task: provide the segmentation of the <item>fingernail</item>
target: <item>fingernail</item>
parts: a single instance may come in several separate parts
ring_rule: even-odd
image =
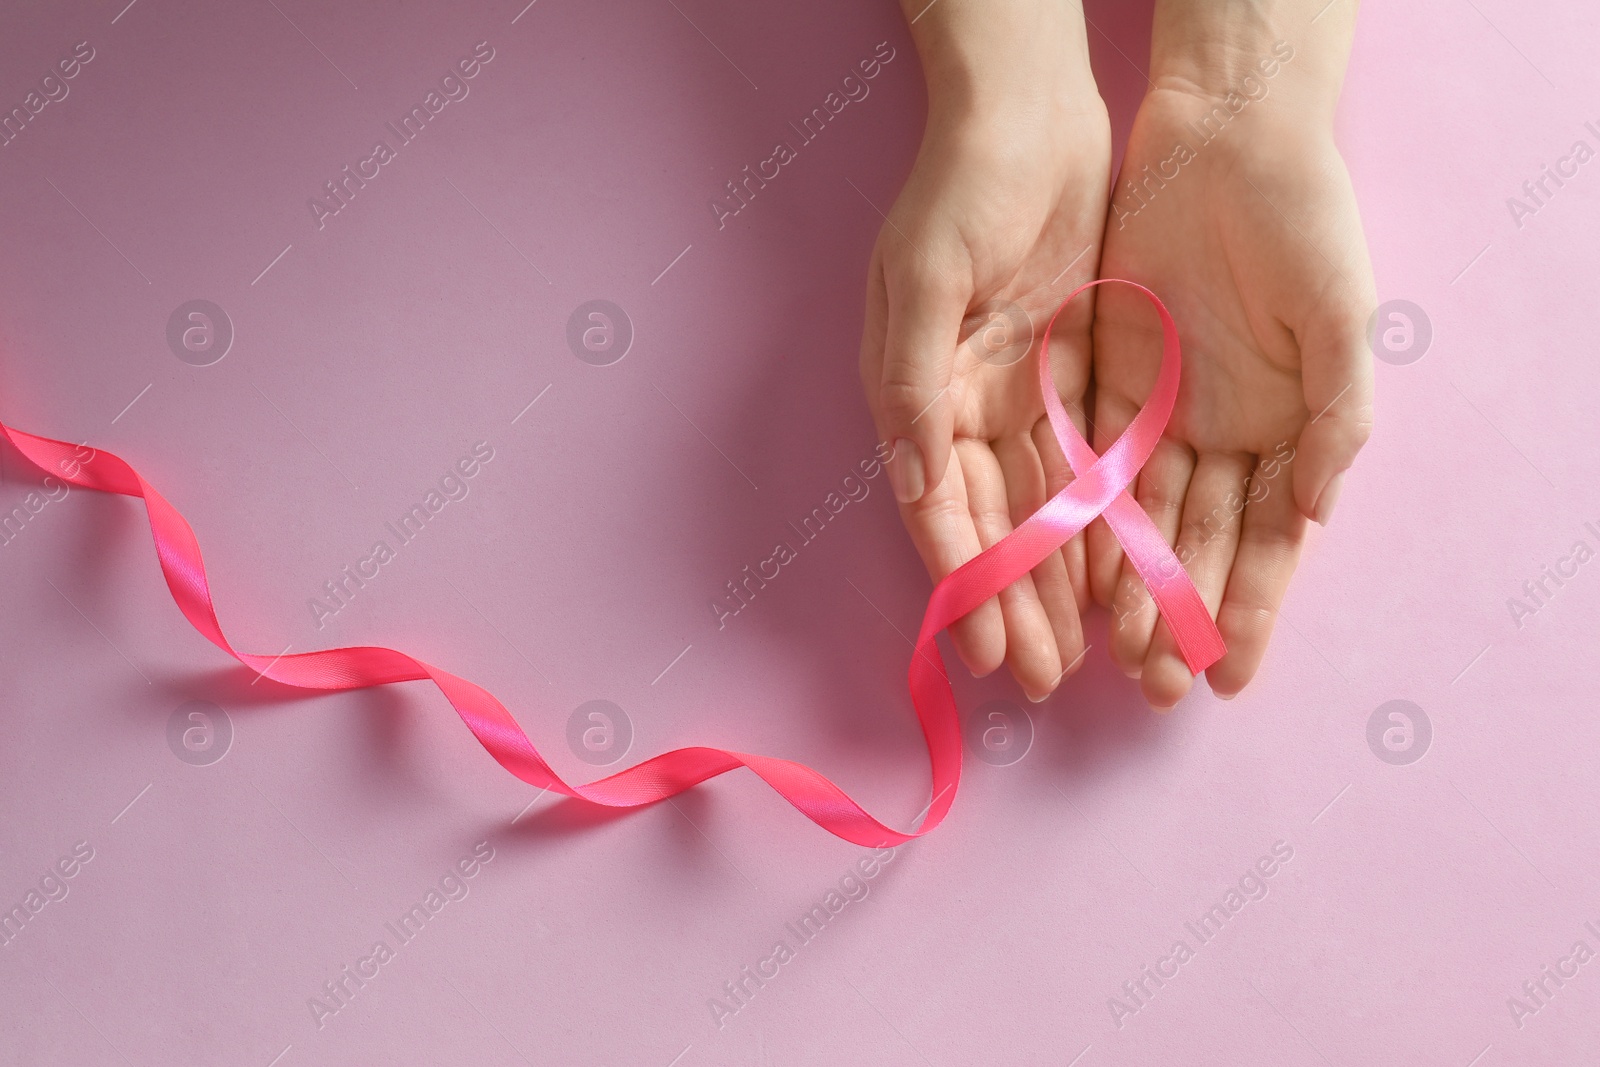
[[[888,473],[895,496],[900,503],[912,503],[924,495],[926,478],[923,454],[914,440],[900,437],[893,442],[893,453],[888,465]]]
[[[1038,704],[1043,702],[1048,699],[1051,694],[1047,693],[1041,696],[1035,697],[1031,695],[1027,695],[1025,690],[1025,694],[1031,703]]]
[[[1315,517],[1317,522],[1324,527],[1328,524],[1343,488],[1345,477],[1345,472],[1340,472],[1330,479],[1317,503]]]
[[[1227,701],[1233,700],[1239,694],[1235,693],[1226,693],[1214,691],[1214,695],[1219,699]]]

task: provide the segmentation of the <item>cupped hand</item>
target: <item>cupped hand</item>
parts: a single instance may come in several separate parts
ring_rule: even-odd
[[[1095,276],[1111,170],[1109,128],[1103,103],[1093,90],[1075,94],[1041,93],[981,116],[931,117],[919,155],[899,197],[888,213],[872,256],[860,363],[865,391],[881,438],[895,447],[888,469],[905,524],[931,576],[937,581],[1006,535],[1073,477],[1045,418],[1035,362],[1043,327],[1065,294]],[[1085,543],[1081,534],[1025,577],[951,627],[954,645],[968,667],[980,676],[1007,662],[1030,699],[1041,700],[1081,663],[1084,646],[1079,610],[1088,604]],[[1057,386],[1083,432],[1094,294],[1084,294],[1056,320],[1050,350]]]
[[[1327,524],[1348,469],[1372,427],[1372,377],[1365,322],[1375,302],[1369,260],[1351,185],[1327,123],[1267,98],[1230,112],[1223,98],[1177,80],[1156,82],[1137,115],[1108,220],[1101,274],[1142,282],[1168,303],[1184,344],[1178,405],[1157,449],[1137,479],[1136,497],[1177,552],[1218,624],[1229,650],[1207,673],[1213,691],[1227,698],[1242,689],[1257,671],[1308,532],[1308,519]],[[1189,690],[1193,680],[1151,598],[1102,519],[1088,530],[1090,586],[1095,600],[1113,610],[1109,654],[1157,708],[1171,707]],[[1094,444],[1101,451],[1122,432],[1151,389],[1160,360],[1160,329],[1143,298],[1115,287],[1099,296],[1093,328]]]

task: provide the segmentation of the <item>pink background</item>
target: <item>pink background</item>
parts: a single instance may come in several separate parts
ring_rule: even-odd
[[[137,503],[78,491],[48,505],[1,551],[0,909],[14,908],[80,840],[94,855],[0,952],[0,1062],[7,1064],[992,1064],[1579,1064],[1600,1040],[1600,962],[1588,962],[1518,1027],[1506,1002],[1600,925],[1593,685],[1600,563],[1589,563],[1519,629],[1506,602],[1600,523],[1593,339],[1600,160],[1518,228],[1504,202],[1600,120],[1597,17],[1588,5],[1422,0],[1364,10],[1340,121],[1384,299],[1412,300],[1432,321],[1432,347],[1414,364],[1378,364],[1378,426],[1330,526],[1309,549],[1261,676],[1230,705],[1201,692],[1159,717],[1107,662],[1098,615],[1086,668],[1033,714],[1033,747],[1009,767],[972,760],[952,818],[895,858],[720,1029],[709,1009],[862,855],[809,824],[746,774],[621,819],[541,798],[495,766],[431,687],[309,697],[254,679],[190,630],[166,595]],[[630,760],[701,741],[791,757],[821,768],[883,817],[908,826],[926,799],[927,767],[902,680],[927,588],[881,478],[720,632],[707,603],[837,485],[874,443],[854,372],[866,255],[918,142],[924,91],[900,15],[889,4],[746,5],[703,0],[449,4],[75,0],[0,18],[0,107],[10,109],[80,40],[96,55],[0,156],[0,417],[27,430],[115,450],[188,515],[204,545],[222,620],[238,646],[260,652],[373,642],[402,648],[492,688],[564,774],[598,777],[565,743],[568,715],[587,700],[613,700],[633,724]],[[306,604],[480,439],[496,451],[470,487],[320,631]],[[706,204],[886,39],[897,51],[870,89],[721,232]],[[496,55],[420,136],[319,230],[305,203],[482,40]],[[321,1027],[307,1003],[483,840],[495,857]],[[1149,9],[1091,2],[1096,65],[1121,129],[1138,101]],[[567,317],[596,297],[622,305],[637,335],[621,362],[595,368],[567,349]],[[191,367],[167,348],[167,317],[195,297],[221,305],[237,335],[220,363]],[[168,718],[191,699],[223,708],[234,737],[220,761],[196,767],[168,746]],[[1394,766],[1368,747],[1368,718],[1396,698],[1416,703],[1433,727],[1424,758]],[[1294,854],[1207,945],[1184,931],[1281,840]],[[1107,1002],[1182,937],[1195,955],[1119,1027]],[[998,676],[956,682],[964,708],[1020,694]],[[39,479],[7,450],[0,505],[20,504]]]

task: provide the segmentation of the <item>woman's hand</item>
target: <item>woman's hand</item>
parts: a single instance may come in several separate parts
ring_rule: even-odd
[[[913,171],[883,226],[871,260],[861,364],[864,387],[881,438],[894,446],[888,472],[907,527],[933,579],[939,580],[1004,536],[1073,477],[1044,417],[1034,362],[1044,324],[1066,293],[1095,276],[1109,188],[1110,142],[1106,111],[1090,77],[1080,8],[1071,3],[1006,0],[982,7],[909,0],[911,23],[929,86],[929,120]],[[1080,663],[1084,646],[1079,612],[1088,600],[1084,539],[1080,536],[1011,587],[952,626],[954,646],[970,669],[982,676],[1006,661],[1031,700],[1042,700]],[[1091,294],[1086,294],[1057,321],[1050,349],[1058,388],[1083,431],[1083,402],[1090,371]]]
[[[1332,116],[1355,13],[1344,4],[1312,23],[1320,3],[1274,0],[1244,6],[1205,0],[1166,0],[1158,7],[1150,90],[1138,113],[1114,196],[1101,273],[1146,284],[1168,304],[1179,326],[1184,354],[1180,397],[1162,441],[1138,478],[1136,497],[1176,550],[1220,628],[1229,652],[1207,672],[1213,691],[1235,695],[1256,673],[1311,521],[1327,523],[1349,468],[1373,423],[1371,357],[1364,329],[1375,300],[1367,251],[1350,182],[1332,139]],[[1110,654],[1157,708],[1173,706],[1193,681],[1145,587],[1102,520],[1088,530],[1090,582],[1095,599],[1113,610]],[[1100,297],[1094,324],[1095,446],[1101,451],[1121,433],[1150,391],[1160,361],[1160,331],[1142,298],[1112,289]]]

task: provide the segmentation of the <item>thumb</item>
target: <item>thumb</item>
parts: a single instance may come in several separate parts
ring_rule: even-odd
[[[1293,487],[1297,507],[1307,518],[1326,526],[1343,487],[1344,474],[1370,436],[1373,423],[1373,377],[1372,356],[1360,311],[1348,308],[1317,327],[1302,340],[1302,384],[1309,417],[1297,447]]]
[[[902,503],[913,503],[943,481],[952,448],[954,412],[949,396],[959,335],[971,290],[930,264],[920,262],[895,272],[885,263],[886,325],[882,366],[872,407],[881,439],[891,444],[893,451],[887,470],[897,499]]]

